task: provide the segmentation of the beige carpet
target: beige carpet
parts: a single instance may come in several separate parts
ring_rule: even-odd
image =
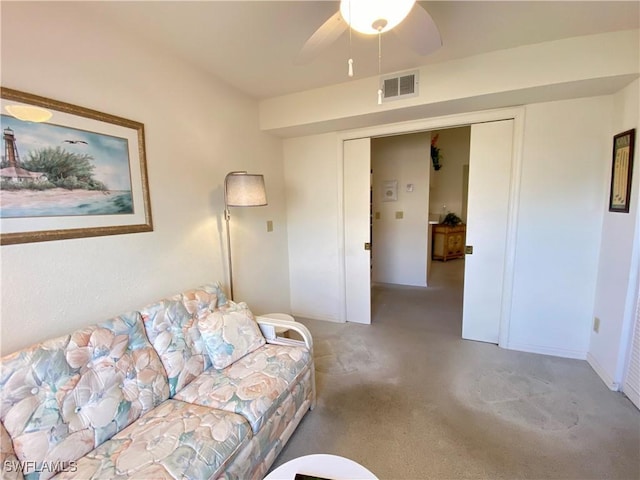
[[[376,284],[372,293],[373,325],[337,324],[297,318],[314,334],[318,393],[318,406],[308,413],[275,463],[273,468],[293,458],[314,453],[328,453],[348,457],[364,465],[382,479],[451,479],[466,478],[489,479],[640,479],[640,413],[623,394],[610,392],[585,361],[508,351],[489,344],[461,340],[462,259],[434,265],[433,286],[427,289]]]

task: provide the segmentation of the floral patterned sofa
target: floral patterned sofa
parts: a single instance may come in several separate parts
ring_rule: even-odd
[[[307,411],[315,405],[315,385],[311,335],[300,323],[253,316],[245,304],[228,301],[216,283],[167,298],[141,309],[55,339],[51,339],[2,358],[0,369],[0,427],[2,478],[45,479],[49,478],[106,479],[143,478],[163,479],[262,478]],[[298,331],[304,342],[276,337],[273,332],[278,325]]]

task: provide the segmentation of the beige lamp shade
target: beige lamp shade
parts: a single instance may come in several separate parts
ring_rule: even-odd
[[[262,206],[267,205],[266,193],[264,179],[263,175],[242,173],[234,173],[227,176],[226,181],[226,200],[227,206],[239,207],[248,206]]]

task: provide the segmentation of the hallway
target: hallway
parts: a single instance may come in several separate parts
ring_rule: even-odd
[[[411,328],[424,329],[428,332],[460,337],[462,329],[462,311],[464,268],[464,259],[458,259],[445,262],[433,261],[429,281],[430,286],[426,288],[384,284],[372,284],[372,323],[382,323],[391,322]],[[399,308],[403,308],[403,315],[394,315],[394,311]]]

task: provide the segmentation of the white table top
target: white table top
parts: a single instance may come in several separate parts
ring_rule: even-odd
[[[296,458],[280,466],[267,475],[264,480],[294,480],[296,473],[305,474],[312,476],[323,477],[332,480],[378,480],[374,474],[360,464],[346,458],[334,455],[322,454],[316,454]]]

